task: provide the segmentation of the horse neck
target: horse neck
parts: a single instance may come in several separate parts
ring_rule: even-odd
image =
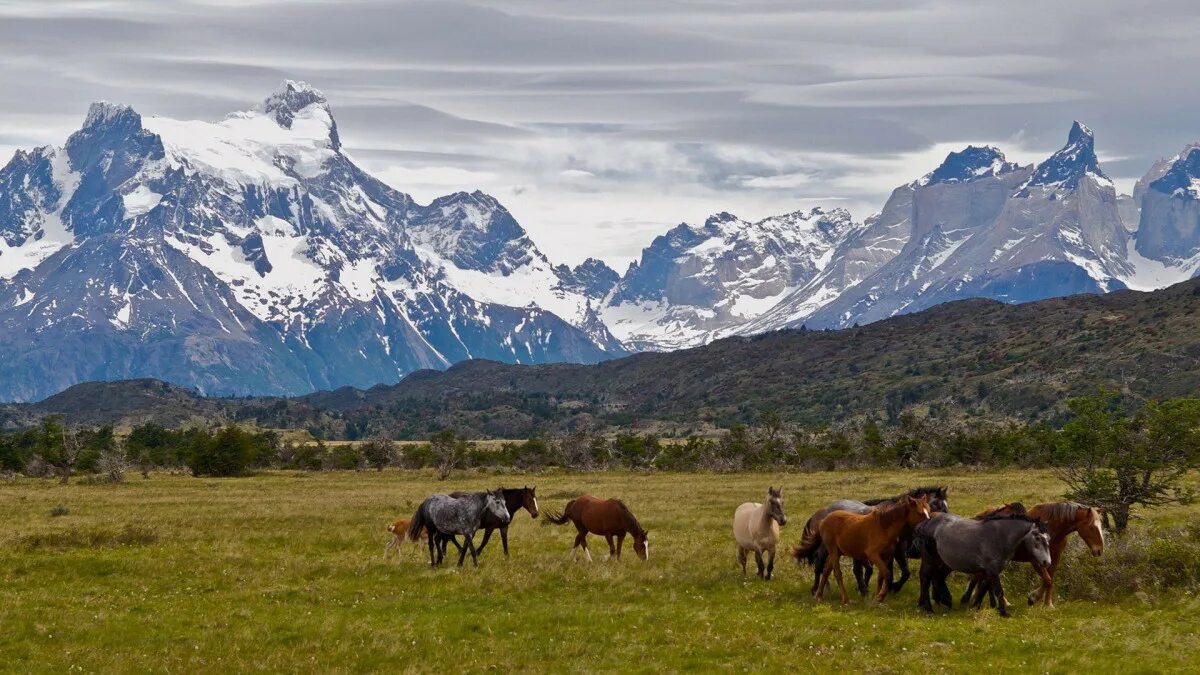
[[[626,529],[636,538],[644,536],[645,531],[640,525],[636,518],[628,508],[621,504],[621,509]]]
[[[894,503],[885,507],[876,509],[872,514],[878,521],[880,527],[891,536],[898,534],[907,524],[907,509],[903,506]]]
[[[503,494],[506,507],[510,514],[515,514],[518,510],[524,506],[525,494],[525,489],[504,489]]]
[[[1078,516],[1079,508],[1072,509],[1071,518],[1066,519],[1061,516],[1061,512],[1056,503],[1038,504],[1027,511],[1031,517],[1036,518],[1046,524],[1047,531],[1051,542],[1061,541],[1077,530],[1083,525]]]

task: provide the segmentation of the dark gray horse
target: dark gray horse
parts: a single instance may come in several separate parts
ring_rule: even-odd
[[[459,566],[463,565],[466,553],[470,551],[474,565],[478,566],[478,555],[473,542],[474,533],[480,528],[485,515],[499,522],[508,523],[511,519],[502,494],[498,491],[473,493],[462,497],[455,497],[444,494],[436,494],[429,497],[422,503],[414,515],[407,534],[410,541],[417,541],[423,528],[429,531],[428,541],[431,566],[437,566],[443,560],[437,542],[446,538],[453,540],[454,535],[463,535],[465,547],[459,546],[460,552]]]
[[[948,607],[952,606],[945,580],[952,570],[982,577],[973,606],[979,608],[985,591],[998,603],[999,614],[1008,617],[1007,604],[999,576],[1019,548],[1025,548],[1037,564],[1048,565],[1050,560],[1049,539],[1043,524],[1025,516],[1011,514],[977,520],[949,514],[939,514],[914,529],[914,541],[921,554],[922,563],[920,573],[921,588],[919,606],[929,612],[933,611],[929,592],[933,588],[936,601]]]

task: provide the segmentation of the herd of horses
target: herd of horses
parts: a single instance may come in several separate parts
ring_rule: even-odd
[[[930,613],[934,603],[953,607],[946,580],[951,572],[965,573],[970,579],[960,604],[981,608],[984,597],[1005,617],[1009,606],[1001,582],[1001,573],[1010,562],[1028,562],[1041,580],[1040,587],[1029,594],[1028,602],[1053,606],[1053,581],[1071,533],[1077,533],[1096,557],[1104,551],[1103,510],[1073,502],[1042,503],[1027,509],[1019,502],[1006,503],[969,517],[951,514],[945,486],[920,487],[894,497],[864,501],[838,500],[816,511],[805,523],[799,544],[791,551],[796,560],[815,568],[811,594],[822,601],[832,576],[838,585],[842,604],[850,601],[842,576],[841,557],[851,558],[857,589],[863,597],[870,593],[870,578],[876,576],[875,602],[883,602],[889,594],[899,591],[910,578],[909,559],[921,560],[919,606]],[[427,543],[431,567],[441,565],[450,542],[456,546],[461,566],[469,552],[474,565],[495,529],[500,531],[504,552],[508,556],[508,528],[513,514],[523,508],[534,518],[540,516],[535,487],[431,495],[423,501],[411,519],[399,519],[387,527],[393,535],[384,552],[385,557],[405,539]],[[649,535],[623,501],[586,495],[568,501],[561,513],[546,513],[546,520],[556,525],[572,523],[577,531],[571,553],[592,560],[586,537],[590,534],[606,537],[610,557],[620,558],[626,536],[632,536],[634,552],[643,560],[649,559]],[[764,502],[747,502],[736,508],[732,524],[738,561],[745,575],[749,556],[753,552],[759,577],[771,580],[782,526],[787,523],[781,489],[770,487]],[[477,549],[473,538],[480,529],[485,533]]]

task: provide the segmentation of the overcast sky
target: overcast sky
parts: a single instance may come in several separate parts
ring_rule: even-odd
[[[593,253],[622,269],[653,237],[679,221],[697,222],[721,209],[752,219],[818,205],[844,205],[860,220],[878,209],[892,188],[932,170],[948,151],[972,142],[996,144],[1014,161],[1036,162],[1063,144],[1073,118],[1094,128],[1103,169],[1126,189],[1156,160],[1199,138],[1200,3],[1087,0],[1012,0],[984,3],[891,0],[574,2],[559,0],[460,2],[209,0],[0,0],[0,152],[62,142],[79,125],[90,101],[102,99],[131,104],[141,113],[214,120],[257,103],[287,78],[306,80],[327,93],[346,149],[370,171],[423,202],[450,191],[480,188],[500,198],[554,261],[576,262]]]

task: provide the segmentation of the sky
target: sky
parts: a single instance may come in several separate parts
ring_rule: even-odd
[[[848,208],[859,221],[878,210],[892,189],[932,170],[948,152],[969,144],[993,144],[1019,163],[1039,162],[1063,144],[1074,118],[1094,129],[1102,168],[1126,191],[1156,160],[1200,139],[1200,92],[1195,76],[1200,60],[1200,2],[1176,1],[1045,0],[968,3],[954,0],[630,1],[494,0],[471,2],[212,0],[0,0],[0,153],[65,141],[94,99],[130,104],[144,115],[213,120],[253,107],[288,78],[307,81],[327,94],[346,150],[369,171],[424,203],[449,191],[482,189],[501,200],[553,261],[573,263],[594,255],[622,270],[654,237],[681,221],[696,223],[721,210],[752,220],[816,206]]]

